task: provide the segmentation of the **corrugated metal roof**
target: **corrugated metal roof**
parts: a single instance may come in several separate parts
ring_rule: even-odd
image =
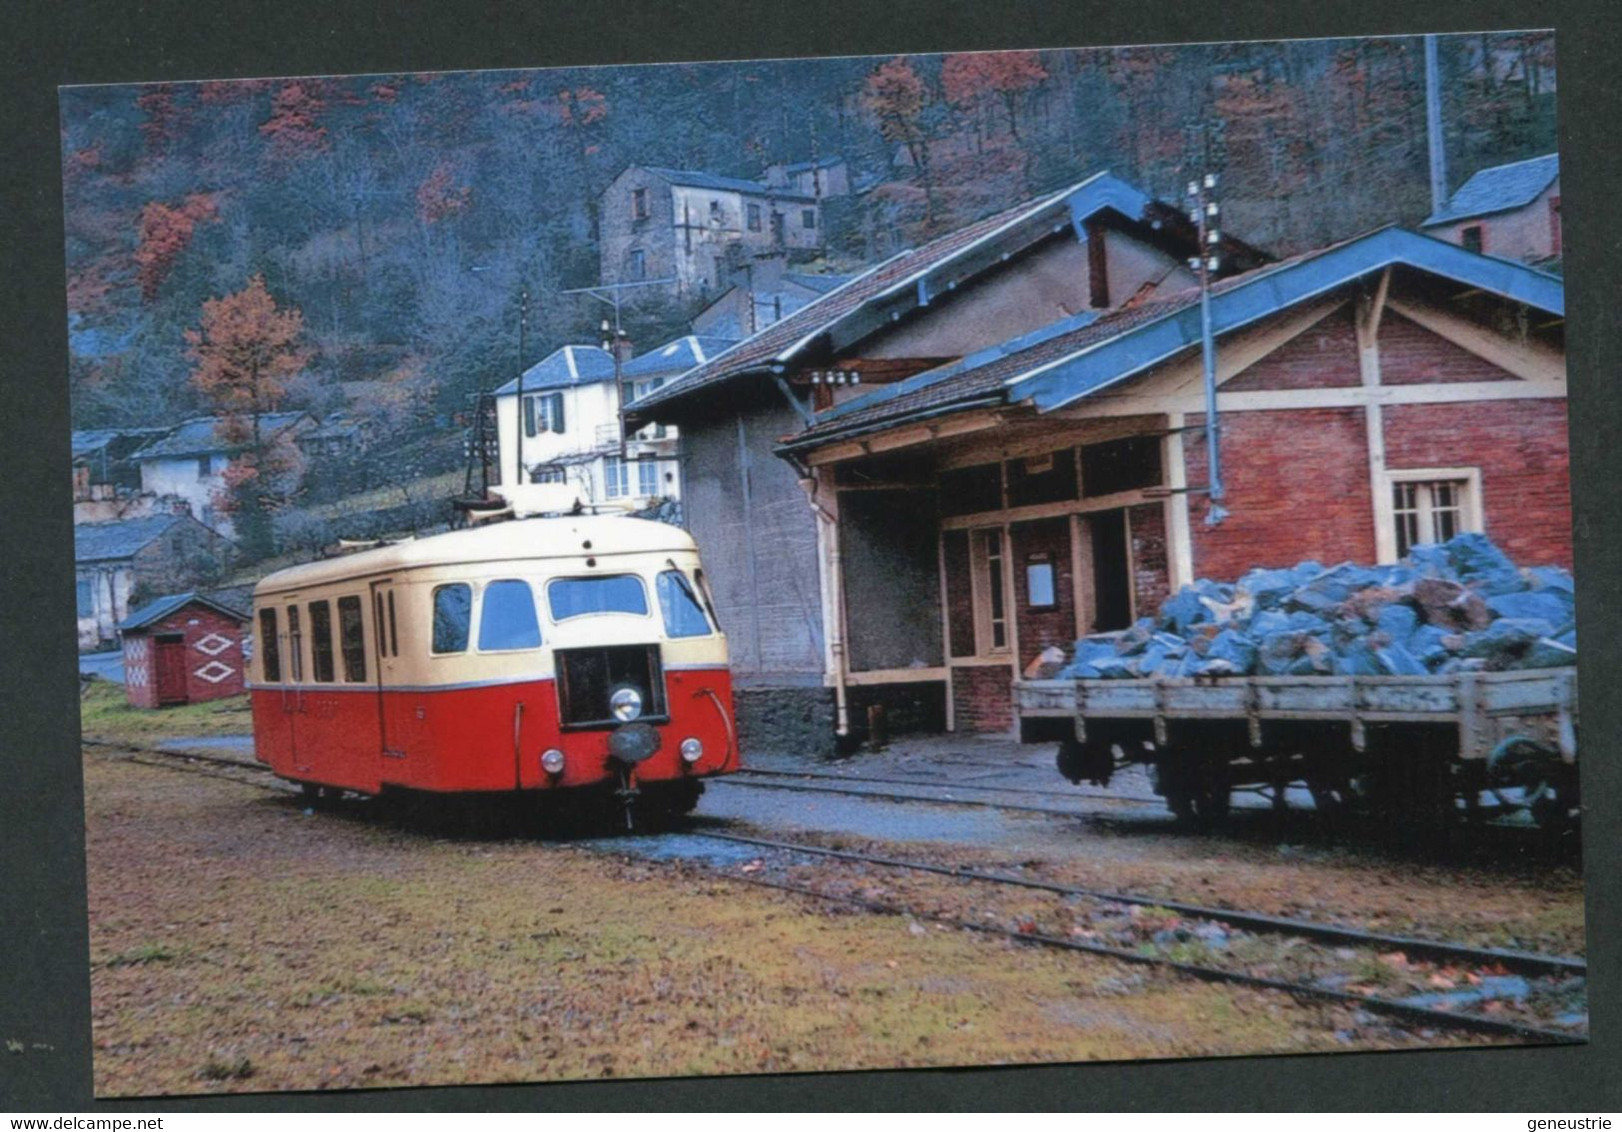
[[[249,619],[249,615],[220,601],[193,591],[158,597],[129,614],[117,627],[121,633],[139,629],[162,620],[174,612],[193,602],[200,603],[228,617],[244,622]]]
[[[678,185],[786,199],[811,200],[816,198],[781,188],[773,188],[763,183],[713,174],[703,171],[674,169],[666,167],[641,166],[646,170]]]
[[[525,394],[612,380],[614,375],[613,356],[599,347],[586,345],[566,345],[556,350],[525,371],[522,379]],[[516,394],[519,380],[514,378],[494,391],[497,396]]]
[[[1093,320],[1028,335],[841,404],[781,446],[794,451],[979,403],[1031,401],[1040,412],[1052,411],[1155,365],[1198,343],[1198,320],[1181,316],[1199,306],[1199,291],[1193,287],[1155,301],[1107,312]],[[1214,326],[1220,335],[1397,262],[1557,313],[1563,313],[1563,287],[1559,278],[1514,263],[1472,253],[1443,241],[1389,227],[1219,281],[1211,288]]]
[[[1559,175],[1559,154],[1549,154],[1543,156],[1483,169],[1475,173],[1453,194],[1444,207],[1423,222],[1422,228],[1522,207],[1537,198]]]
[[[137,519],[91,524],[75,525],[75,562],[113,561],[128,558],[161,536],[183,518],[179,515],[170,514]]]
[[[226,419],[218,416],[197,417],[183,422],[136,451],[131,458],[138,461],[163,458],[175,459],[206,454],[240,452],[246,445],[225,441],[220,434]],[[288,428],[308,415],[302,411],[260,414],[261,435],[268,438]]]

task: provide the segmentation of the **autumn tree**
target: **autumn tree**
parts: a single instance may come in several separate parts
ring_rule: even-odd
[[[864,86],[864,104],[877,121],[881,135],[888,142],[904,145],[914,167],[918,170],[926,196],[926,222],[933,226],[936,213],[936,202],[930,160],[928,138],[921,121],[928,95],[925,86],[906,58],[898,56],[881,65],[869,75]]]
[[[155,201],[147,204],[141,212],[137,246],[133,256],[143,301],[151,302],[179,256],[190,243],[197,224],[214,220],[217,216],[217,206],[211,194],[191,194],[177,208]]]
[[[218,505],[234,517],[244,552],[262,558],[270,549],[269,507],[287,493],[297,451],[284,441],[273,445],[261,429],[264,416],[278,408],[285,397],[288,380],[303,369],[310,356],[301,343],[303,316],[296,307],[279,308],[262,275],[255,274],[242,291],[204,302],[200,329],[185,331],[191,359],[195,362],[191,382],[223,418],[221,440],[241,449],[226,471],[226,488]]]
[[[1022,143],[1019,127],[1019,112],[1022,99],[1047,79],[1048,75],[1037,52],[1033,51],[959,53],[947,56],[942,64],[941,83],[947,100],[958,107],[969,108],[993,101],[1003,108],[1011,137],[1017,143]]]
[[[326,104],[314,86],[307,82],[291,82],[280,88],[273,97],[270,117],[259,126],[259,132],[268,139],[277,155],[286,158],[309,155],[326,149],[328,144],[327,129],[320,119]]]

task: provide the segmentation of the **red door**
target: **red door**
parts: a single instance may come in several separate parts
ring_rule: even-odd
[[[177,633],[155,636],[155,657],[156,701],[159,706],[188,703],[187,685],[186,650],[183,637]]]

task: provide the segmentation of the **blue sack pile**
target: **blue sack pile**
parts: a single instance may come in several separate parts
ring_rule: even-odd
[[[1339,565],[1328,569],[1311,560],[1287,569],[1253,569],[1235,584],[1200,579],[1163,602],[1157,618],[1143,618],[1123,632],[1094,635],[1077,641],[1071,659],[1056,675],[1061,678],[1133,678],[1154,676],[1293,675],[1417,675],[1556,667],[1575,664],[1574,588],[1571,573],[1555,567],[1518,568],[1484,534],[1461,534],[1443,544],[1415,546],[1404,563],[1385,566]]]

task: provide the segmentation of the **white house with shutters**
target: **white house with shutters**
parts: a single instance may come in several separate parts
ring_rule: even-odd
[[[584,504],[620,503],[635,508],[680,498],[680,478],[674,429],[652,427],[627,437],[622,447],[620,436],[620,394],[613,355],[597,346],[565,345],[495,391],[500,483],[565,483],[573,486]],[[651,377],[663,381],[663,374],[644,374],[640,358],[625,361],[621,377],[628,397],[637,396]],[[698,362],[688,360],[676,373]],[[676,351],[686,359],[689,349]]]

